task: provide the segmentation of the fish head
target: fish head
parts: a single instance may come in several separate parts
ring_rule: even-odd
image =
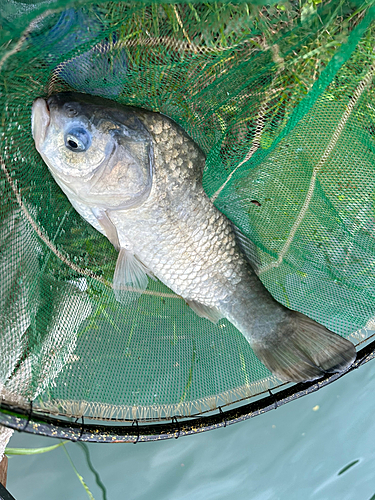
[[[134,108],[123,106],[108,100],[78,93],[68,92],[51,95],[48,99],[39,98],[34,101],[32,109],[32,132],[36,148],[49,168],[55,179],[67,196],[88,205],[106,209],[123,209],[132,208],[141,204],[147,199],[151,191],[154,160],[152,137]]]

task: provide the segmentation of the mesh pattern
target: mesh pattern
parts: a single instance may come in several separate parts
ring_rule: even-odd
[[[258,393],[279,383],[257,359],[243,336],[225,319],[214,325],[197,317],[183,301],[159,282],[152,282],[134,307],[118,304],[110,287],[117,255],[111,244],[77,214],[53,180],[34,147],[30,127],[31,106],[35,98],[73,89],[112,98],[121,103],[163,112],[180,124],[207,154],[204,187],[214,203],[254,242],[253,264],[266,287],[284,305],[303,312],[339,334],[357,340],[372,334],[374,242],[373,195],[374,190],[373,55],[373,9],[341,3],[340,12],[334,6],[307,4],[297,13],[290,7],[255,8],[246,4],[140,4],[75,2],[68,10],[58,1],[15,16],[13,12],[4,21],[3,43],[0,54],[2,120],[0,128],[2,202],[0,208],[1,281],[0,298],[1,351],[0,378],[9,400],[20,397],[34,401],[34,408],[67,415],[119,419],[156,419],[197,414]]]

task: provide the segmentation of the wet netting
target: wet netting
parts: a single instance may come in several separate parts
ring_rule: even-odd
[[[117,2],[9,0],[1,6],[0,75],[0,192],[0,350],[1,424],[29,432],[96,441],[144,441],[193,433],[241,420],[274,408],[337,379],[338,373],[304,385],[283,384],[258,361],[245,337],[223,318],[216,325],[196,315],[187,304],[159,281],[149,280],[148,288],[134,304],[119,304],[111,287],[117,256],[113,245],[74,210],[35,149],[31,131],[31,107],[34,100],[60,91],[73,90],[162,113],[176,121],[207,155],[202,185],[214,204],[253,242],[252,265],[268,291],[282,304],[305,314],[356,344],[359,352],[352,370],[373,357],[372,338],[375,332],[375,86],[375,8],[371,2],[303,0],[263,4],[212,2],[166,3],[161,1]]]

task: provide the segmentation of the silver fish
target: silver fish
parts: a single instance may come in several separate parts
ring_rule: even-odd
[[[156,277],[185,300],[198,315],[215,322],[224,316],[245,336],[258,358],[281,380],[297,382],[318,379],[327,372],[338,372],[347,369],[357,356],[353,344],[302,314],[288,309],[275,301],[254,273],[240,247],[246,249],[247,240],[233,229],[228,219],[215,208],[203,190],[201,182],[205,159],[201,150],[179,126],[166,116],[140,109],[122,106],[108,100],[76,93],[60,93],[34,102],[32,112],[32,131],[36,147],[57,182],[81,216],[107,237],[119,251],[113,283],[116,296],[122,303],[131,300],[147,288],[148,276]]]

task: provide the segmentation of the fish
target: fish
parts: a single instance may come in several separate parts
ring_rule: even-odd
[[[158,279],[183,298],[197,315],[215,323],[224,317],[242,333],[261,362],[279,379],[290,382],[304,382],[318,379],[326,374],[347,370],[356,359],[356,350],[352,343],[301,313],[287,308],[274,299],[254,272],[246,256],[249,240],[213,205],[201,185],[206,155],[178,124],[163,114],[119,104],[111,100],[73,92],[68,92],[35,99],[32,108],[31,127],[36,148],[56,181],[79,214],[110,241],[119,252],[113,279],[113,290],[118,301],[130,304],[147,288],[149,278]]]

